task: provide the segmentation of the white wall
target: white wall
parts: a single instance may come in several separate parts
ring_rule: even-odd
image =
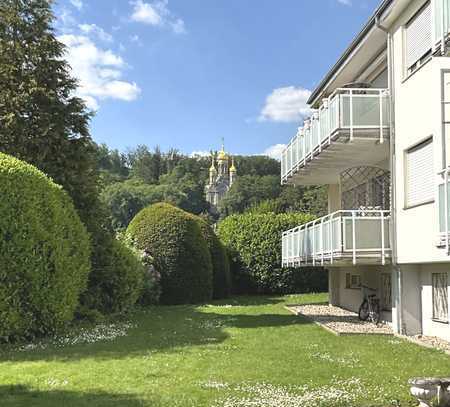
[[[330,275],[334,275],[330,282],[330,304],[340,306],[351,311],[358,312],[358,311],[363,299],[363,294],[361,289],[357,288],[346,288],[346,273],[359,274],[361,277],[361,283],[372,288],[380,290],[381,285],[381,273],[391,273],[391,266],[349,266],[347,267],[334,267],[330,268]],[[383,312],[382,315],[383,320],[391,321],[391,312]],[[380,294],[379,290],[378,297]]]
[[[433,320],[432,293],[432,272],[449,272],[449,266],[444,264],[437,264],[435,265],[421,265],[421,288],[422,318],[422,326],[423,334],[429,336],[437,336],[450,341],[450,327],[448,323],[437,322]]]
[[[406,150],[426,139],[433,135],[434,153],[434,168],[436,175],[436,196],[439,178],[437,174],[441,167],[442,144],[441,135],[441,69],[450,69],[450,58],[433,58],[409,77],[405,77],[403,60],[404,46],[404,37],[403,26],[425,1],[411,1],[410,6],[398,20],[392,30],[393,36],[395,91],[395,149],[396,153],[395,172],[397,184],[396,198],[397,204],[397,227],[396,234],[398,254],[398,263],[405,264],[450,261],[441,248],[437,248],[436,243],[439,228],[438,223],[438,216],[437,195],[434,202],[411,208],[405,208],[405,164],[404,155]]]

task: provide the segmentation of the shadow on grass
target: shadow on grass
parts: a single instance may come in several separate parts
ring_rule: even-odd
[[[322,305],[328,306],[329,304],[329,302],[325,301],[319,301],[321,302],[316,302],[300,303],[290,304],[286,304],[286,307],[291,308],[300,307],[298,306],[313,305],[319,305],[324,306]]]
[[[243,306],[241,307],[250,306],[275,305],[284,302],[283,298],[266,295],[262,296],[255,295],[253,296],[239,296],[228,299],[218,300],[213,301],[213,305],[224,305]]]
[[[50,344],[45,349],[22,351],[0,347],[0,362],[9,361],[66,360],[79,360],[84,358],[109,359],[116,359],[134,356],[147,355],[151,353],[174,353],[188,351],[190,347],[203,346],[215,346],[225,341],[229,336],[227,328],[251,329],[310,324],[312,322],[292,314],[255,314],[233,307],[227,308],[225,313],[210,312],[217,310],[213,308],[200,308],[196,306],[165,306],[153,307],[145,311],[138,312],[130,319],[136,327],[130,329],[126,337],[118,337],[111,341],[103,341],[60,347]]]
[[[59,389],[50,390],[46,391],[33,389],[23,385],[0,385],[0,398],[2,407],[22,407],[26,406],[39,407],[125,407],[141,407],[144,405],[141,400],[131,395],[127,394],[91,393],[66,391]],[[157,404],[150,404],[156,406]]]

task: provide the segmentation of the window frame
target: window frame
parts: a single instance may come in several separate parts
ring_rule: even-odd
[[[345,288],[348,289],[361,289],[361,275],[359,274],[347,272],[345,276]],[[354,277],[357,281],[355,282],[353,281]]]
[[[432,320],[436,322],[449,324],[449,315],[448,292],[448,272],[437,272],[435,273],[431,273],[432,301]],[[435,304],[436,298],[435,294],[438,292],[437,287],[435,287],[435,280],[434,276],[445,276],[445,281],[446,283],[444,288],[445,292],[447,308],[445,316],[435,315]],[[439,281],[439,277],[438,279],[436,281]]]
[[[434,190],[435,186],[434,180],[430,180],[433,192],[430,194],[430,198],[425,199],[422,201],[412,203],[408,202],[409,183],[408,182],[409,177],[408,166],[408,156],[411,152],[419,149],[431,143],[432,145],[434,142],[434,138],[432,134],[424,139],[413,145],[404,150],[404,167],[403,165],[404,171],[404,210],[415,208],[424,205],[430,204],[435,202],[435,195]],[[432,147],[432,164],[434,169],[434,144]]]
[[[408,66],[407,57],[408,44],[407,37],[407,31],[408,27],[427,7],[431,8],[430,12],[433,13],[432,8],[431,0],[429,0],[423,4],[403,26],[403,69],[404,73],[403,76],[405,81],[416,72],[422,68],[432,57],[433,43],[433,30],[434,28],[432,22],[430,25],[430,33],[431,35],[430,48],[415,62],[412,65]],[[432,15],[431,18],[432,21]]]

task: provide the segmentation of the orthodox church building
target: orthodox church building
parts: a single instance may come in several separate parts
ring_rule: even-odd
[[[236,169],[233,158],[231,158],[231,167],[229,166],[230,162],[230,158],[224,149],[224,145],[222,145],[222,149],[217,153],[217,160],[213,153],[211,157],[211,166],[209,170],[209,183],[205,186],[206,199],[210,204],[213,212],[217,212],[219,204],[230,188],[233,183],[236,179]]]

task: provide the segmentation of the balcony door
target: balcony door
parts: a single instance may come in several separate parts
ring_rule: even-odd
[[[355,167],[344,171],[341,175],[341,208],[345,210],[371,209],[386,210],[390,210],[390,175],[388,171],[375,167]]]

